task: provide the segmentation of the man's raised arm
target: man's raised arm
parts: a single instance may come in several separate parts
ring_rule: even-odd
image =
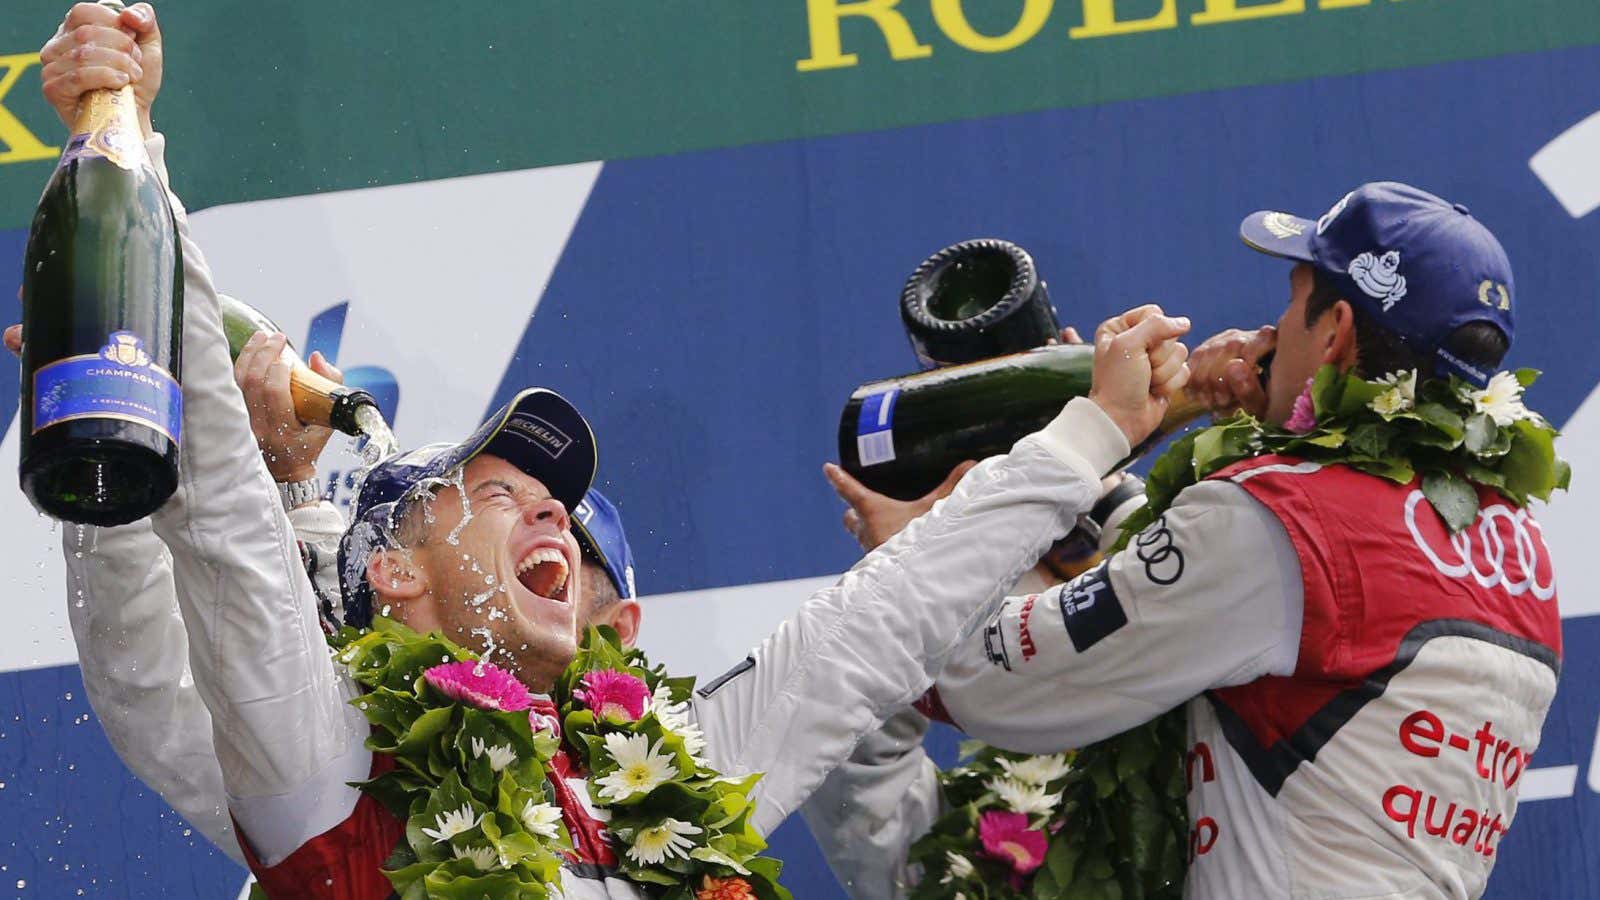
[[[1092,397],[1074,400],[1050,426],[1018,443],[1010,454],[982,462],[963,479],[952,496],[864,559],[834,586],[819,592],[739,667],[699,690],[695,706],[714,765],[728,772],[763,771],[755,825],[768,832],[793,810],[866,734],[927,690],[953,651],[985,620],[1011,584],[1098,499],[1101,478],[1159,423],[1169,396],[1187,380],[1186,349],[1176,341],[1189,326],[1149,305],[1106,322],[1099,332]]]

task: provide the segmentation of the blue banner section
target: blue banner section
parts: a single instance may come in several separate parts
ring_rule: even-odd
[[[1288,265],[1248,251],[1236,237],[1239,220],[1254,209],[1279,209],[1315,218],[1359,182],[1402,179],[1468,205],[1504,242],[1517,273],[1519,329],[1510,364],[1546,370],[1529,402],[1561,423],[1600,381],[1600,213],[1575,218],[1529,166],[1545,144],[1600,108],[1600,47],[1401,71],[607,165],[490,409],[529,384],[556,388],[589,413],[601,446],[600,485],[626,519],[644,595],[843,571],[858,554],[838,525],[839,505],[817,468],[833,457],[839,409],[860,382],[916,369],[894,306],[905,275],[946,244],[978,236],[1006,237],[1031,251],[1064,321],[1085,332],[1110,314],[1152,299],[1193,318],[1197,335],[1276,320],[1288,297]],[[22,896],[229,897],[242,874],[194,836],[113,760],[83,702],[75,670],[0,675],[0,885]],[[1600,774],[1591,770],[1600,700],[1600,617],[1568,620],[1562,685],[1533,763],[1543,799],[1527,798],[1501,848],[1489,897],[1594,897],[1600,847],[1586,837],[1600,825]],[[797,898],[840,897],[799,825],[790,821],[775,839]],[[1580,559],[1557,560],[1559,579],[1592,579]],[[0,403],[15,403],[15,366],[0,367]],[[0,260],[21,260],[21,239],[0,234]],[[14,262],[0,266],[0,290],[13,291]],[[1578,479],[1593,477],[1594,458],[1573,459]],[[943,734],[939,751],[947,763],[954,737]]]

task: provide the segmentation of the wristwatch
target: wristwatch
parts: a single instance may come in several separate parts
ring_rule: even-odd
[[[320,501],[324,497],[320,480],[314,477],[306,480],[276,484],[286,512],[291,510]]]

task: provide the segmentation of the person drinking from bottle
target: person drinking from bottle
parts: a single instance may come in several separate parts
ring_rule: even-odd
[[[1109,561],[1061,587],[1006,600],[945,667],[924,706],[974,736],[1004,749],[1045,754],[1085,747],[1181,707],[1189,733],[1181,771],[1152,784],[1188,783],[1187,897],[1464,898],[1481,896],[1516,811],[1520,780],[1536,750],[1561,667],[1560,617],[1549,553],[1526,503],[1566,484],[1566,468],[1552,450],[1553,428],[1520,399],[1532,373],[1496,372],[1512,340],[1515,289],[1510,264],[1498,241],[1466,208],[1402,183],[1372,183],[1354,189],[1318,220],[1265,211],[1244,219],[1241,236],[1255,250],[1288,260],[1289,303],[1274,327],[1223,333],[1196,348],[1190,390],[1220,413],[1246,412],[1178,442],[1151,472],[1150,506],[1129,521],[1143,525]],[[1073,883],[1147,878],[1129,863],[1131,847],[1104,849],[1071,828],[1106,830],[1091,778],[1075,796],[1063,770],[1068,796],[1018,781],[1010,801],[1027,807],[1009,838],[930,860],[923,883],[961,891],[991,863],[1014,878],[1033,877],[1055,845],[1074,845]],[[1106,789],[1121,803],[1143,803],[1147,823],[1156,801],[1114,792],[1145,766],[1129,745]],[[1036,830],[1059,803],[1078,804],[1061,833]]]
[[[337,661],[324,648],[317,604],[276,489],[262,462],[229,359],[210,273],[174,196],[185,269],[184,455],[178,492],[150,521],[168,551],[196,692],[208,712],[228,807],[244,853],[269,896],[385,897],[397,888],[433,895],[644,896],[647,885],[678,885],[702,898],[780,894],[759,842],[881,716],[925,692],[968,626],[1099,496],[1099,479],[1160,421],[1169,397],[1186,383],[1185,321],[1146,306],[1106,323],[1090,397],[1072,401],[1056,422],[968,474],[951,498],[808,602],[738,667],[689,696],[605,642],[584,652],[611,663],[572,672],[582,574],[569,511],[582,499],[594,472],[595,442],[580,414],[552,391],[526,389],[467,438],[391,457],[368,473],[339,553],[343,614],[356,623],[371,614],[378,631],[342,636]],[[127,49],[74,50],[98,29],[155,35],[154,13],[78,5],[52,43],[47,94],[64,113],[98,77],[84,66],[134,72]],[[483,658],[414,631],[455,633],[464,628]],[[561,722],[535,693],[553,689],[568,703]],[[161,174],[163,141],[152,133],[146,142]],[[102,534],[88,534],[85,557],[97,555]],[[279,349],[274,338],[257,337],[253,348]],[[638,693],[647,679],[657,680],[655,696]]]

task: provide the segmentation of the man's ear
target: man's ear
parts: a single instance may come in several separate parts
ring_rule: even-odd
[[[1335,302],[1319,321],[1326,329],[1324,338],[1326,342],[1321,363],[1334,365],[1341,371],[1347,371],[1355,367],[1358,361],[1358,348],[1353,307],[1346,300],[1340,299]]]
[[[382,549],[373,553],[368,561],[366,574],[368,582],[375,594],[388,599],[404,601],[416,599],[426,593],[428,587],[425,573],[416,564],[409,551],[401,549]]]
[[[643,610],[638,602],[629,598],[615,602],[610,623],[616,630],[624,648],[632,648],[635,644]]]

